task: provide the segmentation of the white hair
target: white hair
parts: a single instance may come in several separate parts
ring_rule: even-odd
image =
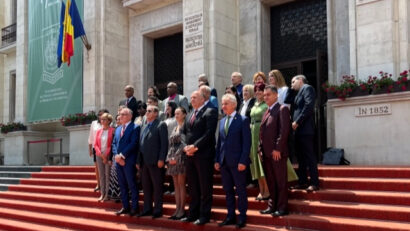
[[[226,94],[222,96],[222,101],[224,100],[228,100],[234,104],[235,104],[235,106],[237,105],[237,101],[235,96],[231,94]]]

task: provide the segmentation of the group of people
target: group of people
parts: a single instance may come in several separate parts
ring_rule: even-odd
[[[121,198],[122,209],[116,212],[117,215],[125,214],[157,218],[162,216],[165,175],[171,175],[174,190],[176,209],[170,219],[192,222],[197,225],[204,225],[210,221],[213,196],[213,179],[214,171],[220,171],[223,187],[226,194],[227,216],[219,225],[235,225],[239,228],[245,227],[248,204],[247,188],[258,184],[260,193],[255,200],[268,200],[267,209],[259,211],[263,214],[270,214],[274,216],[283,216],[288,214],[288,181],[299,180],[294,189],[304,189],[309,192],[318,190],[319,186],[316,156],[313,151],[315,90],[308,84],[304,75],[293,76],[291,89],[288,88],[280,71],[272,70],[267,78],[263,72],[257,72],[253,77],[253,84],[242,85],[242,74],[234,71],[231,76],[232,85],[227,87],[221,99],[221,111],[219,107],[216,90],[209,87],[208,78],[203,74],[198,77],[198,88],[190,96],[190,100],[177,92],[178,87],[176,83],[170,82],[167,86],[167,97],[161,102],[158,89],[154,86],[148,87],[146,103],[135,99],[133,86],[127,85],[124,90],[126,98],[120,104],[117,116],[114,120],[107,110],[99,110],[98,120],[93,122],[90,129],[89,144],[89,152],[96,164],[97,189],[102,193],[98,201]],[[289,143],[287,138],[293,136],[299,166],[296,174],[289,160]],[[139,184],[141,184],[144,197],[143,210],[139,211],[138,202]],[[188,214],[185,210],[186,196],[186,183],[190,199]],[[239,216],[234,213],[238,204]],[[307,177],[307,169],[310,173],[310,182]]]

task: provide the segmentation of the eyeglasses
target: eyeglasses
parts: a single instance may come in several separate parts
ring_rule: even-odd
[[[120,116],[127,116],[129,114],[127,113],[120,113]]]
[[[148,110],[145,112],[150,113],[154,112],[154,110]]]

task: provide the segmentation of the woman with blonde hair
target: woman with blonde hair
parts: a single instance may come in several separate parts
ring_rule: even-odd
[[[115,128],[109,126],[113,120],[113,118],[109,113],[105,113],[100,116],[101,128],[96,133],[95,138],[94,147],[96,155],[97,166],[99,171],[99,180],[101,196],[98,201],[105,201],[109,199],[108,195],[110,178],[110,168],[111,164],[109,159],[111,155],[111,146],[114,132]]]
[[[288,87],[282,74],[280,71],[275,69],[275,70],[270,71],[268,77],[269,75],[269,83],[277,88],[278,92],[278,102],[283,105],[285,105],[289,107],[289,104],[284,104],[285,98],[287,94],[288,88]]]
[[[259,71],[260,72],[256,72],[253,76],[253,81],[254,85],[263,83],[264,84],[266,85],[267,84],[267,80],[266,76],[263,72]]]

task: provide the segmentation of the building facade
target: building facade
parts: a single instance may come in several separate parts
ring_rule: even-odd
[[[135,98],[146,100],[146,88],[156,84],[163,93],[167,82],[174,81],[179,84],[181,93],[188,95],[197,88],[197,76],[205,72],[212,86],[216,88],[220,97],[230,82],[230,74],[234,71],[239,71],[244,75],[243,83],[251,83],[253,74],[258,71],[268,72],[273,69],[282,70],[289,84],[291,77],[297,74],[305,74],[318,93],[316,116],[318,131],[318,152],[322,152],[326,147],[344,147],[353,164],[409,164],[400,156],[390,161],[374,161],[370,155],[379,148],[376,144],[386,140],[383,136],[377,136],[369,143],[363,138],[355,145],[342,137],[354,138],[355,131],[338,129],[346,120],[363,125],[363,121],[346,112],[363,102],[367,105],[382,102],[392,102],[392,116],[379,117],[380,121],[372,121],[375,117],[365,120],[372,124],[388,123],[388,129],[393,129],[390,135],[394,137],[396,115],[409,111],[409,96],[406,92],[390,95],[388,99],[374,99],[370,102],[365,100],[341,105],[328,102],[319,86],[324,82],[338,83],[343,75],[354,75],[364,80],[370,75],[375,75],[381,70],[398,77],[400,72],[409,68],[410,58],[410,3],[406,0],[214,0],[88,0],[83,2],[83,22],[92,50],[83,49],[82,82],[82,112],[106,108],[115,113],[118,103],[123,97],[123,88],[127,83],[136,86]],[[58,120],[30,121],[28,108],[29,50],[29,0],[7,0],[0,2],[0,26],[2,30],[2,42],[0,50],[0,123],[19,121],[28,125],[30,139],[60,137],[64,139],[64,151],[72,153],[71,147],[84,145],[74,143],[69,131],[60,125]],[[11,148],[6,143],[7,135],[3,135],[1,153],[11,153]],[[407,140],[402,137],[390,141],[384,145],[397,146]],[[24,164],[28,158],[23,157],[13,161],[8,164]],[[410,146],[401,145],[400,152],[410,152]],[[89,164],[80,158],[75,164]],[[17,149],[28,155],[25,147]],[[363,158],[356,158],[358,152],[363,153]],[[375,126],[375,132],[384,128]],[[405,119],[405,125],[410,125],[410,121]],[[389,153],[399,149],[388,149]],[[84,146],[84,156],[88,149]]]

